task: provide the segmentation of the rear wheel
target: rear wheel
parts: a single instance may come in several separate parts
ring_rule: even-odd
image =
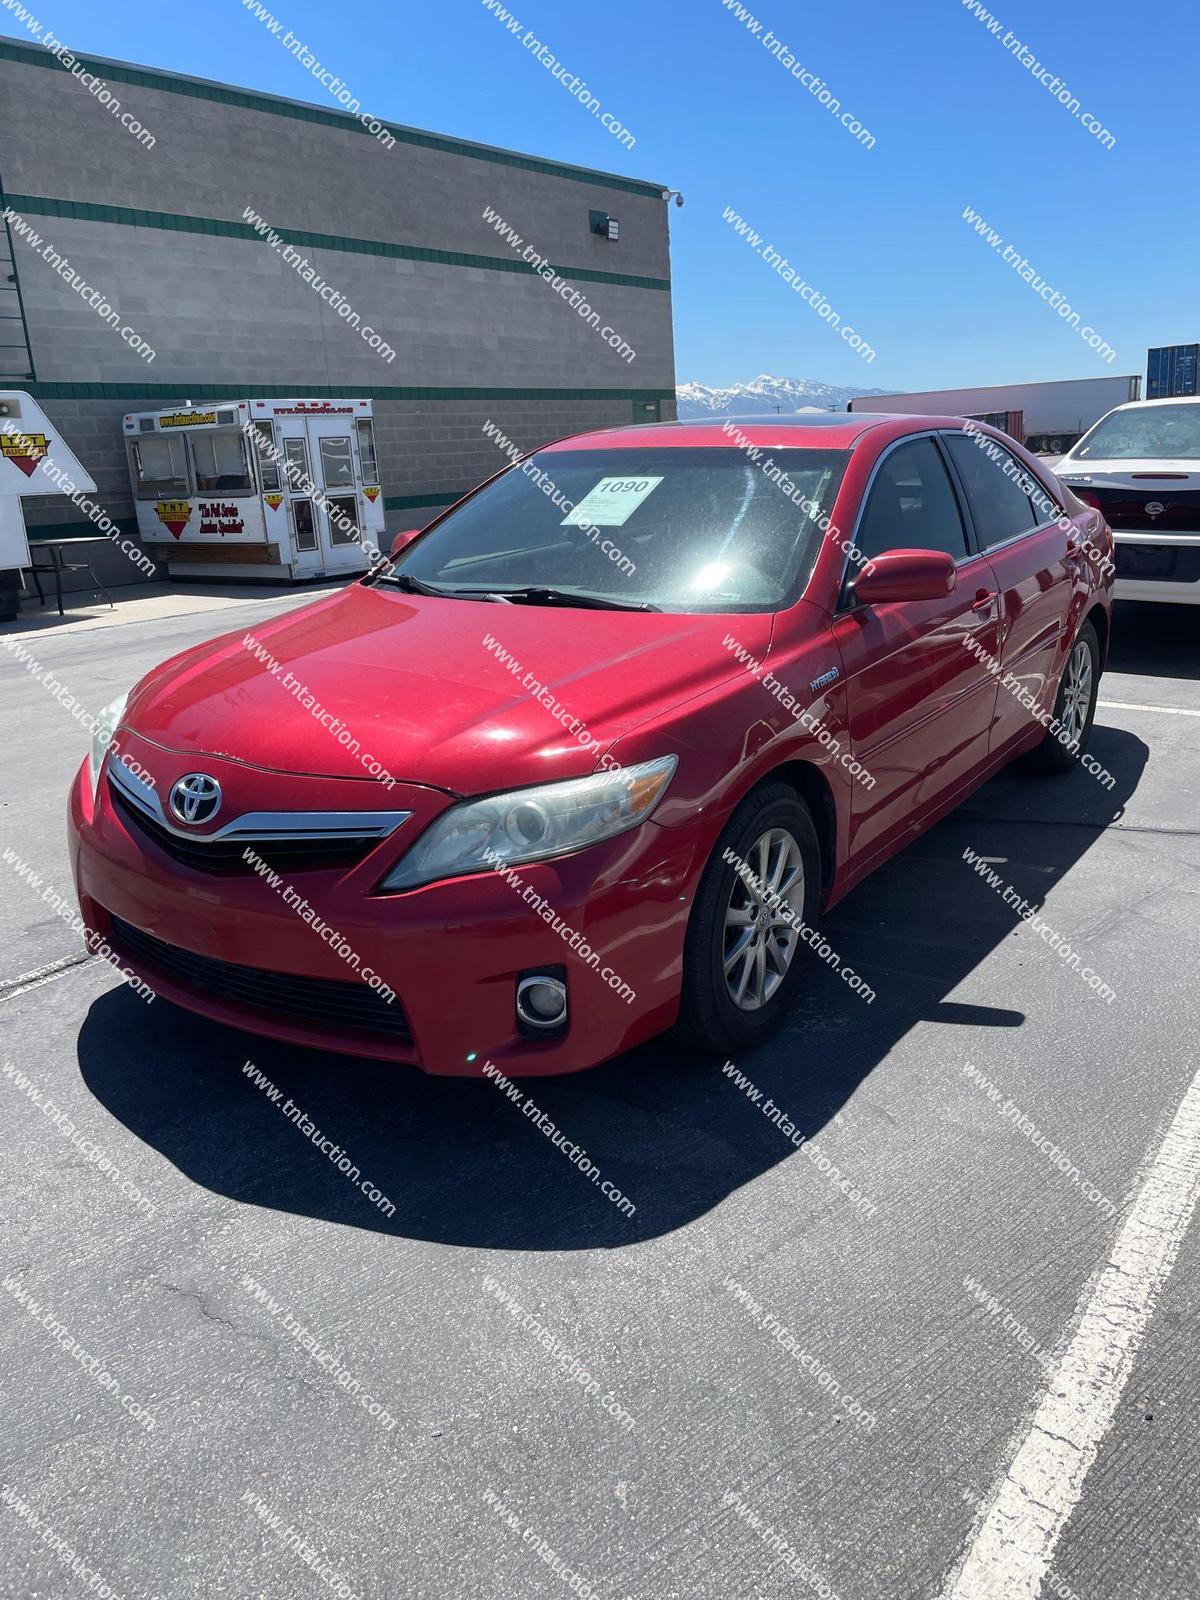
[[[1044,771],[1060,773],[1070,770],[1086,747],[1093,724],[1100,672],[1100,652],[1098,636],[1091,622],[1083,625],[1070,650],[1054,709],[1054,718],[1043,741],[1034,752],[1038,764]]]
[[[801,981],[806,942],[804,935],[816,915],[820,900],[820,853],[815,827],[808,809],[788,785],[769,781],[754,791],[738,806],[718,841],[701,878],[686,935],[680,1013],[674,1032],[684,1041],[706,1051],[729,1052],[759,1043],[778,1028]]]

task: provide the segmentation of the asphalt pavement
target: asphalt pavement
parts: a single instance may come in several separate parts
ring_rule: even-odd
[[[876,993],[869,1003],[820,961],[783,1035],[726,1070],[657,1041],[583,1075],[522,1085],[637,1208],[612,1205],[492,1082],[435,1082],[412,1070],[276,1045],[141,999],[84,949],[47,894],[70,899],[65,792],[87,744],[79,723],[11,652],[0,649],[5,745],[0,762],[0,979],[3,1452],[0,1523],[5,1595],[36,1597],[109,1592],[126,1597],[554,1597],[735,1600],[815,1593],[847,1600],[981,1600],[1037,1593],[1090,1600],[1194,1600],[1200,1592],[1196,1331],[1200,1323],[1200,1229],[1186,1227],[1194,1193],[1200,692],[1195,612],[1120,606],[1091,751],[1116,780],[1110,791],[1081,769],[1056,780],[1013,766],[859,888],[824,923],[829,945]],[[94,711],[174,650],[303,601],[249,594],[213,609],[5,630]],[[1094,985],[1035,930],[963,853],[971,850],[1077,952]],[[281,1109],[289,1099],[388,1202],[373,1200]]]

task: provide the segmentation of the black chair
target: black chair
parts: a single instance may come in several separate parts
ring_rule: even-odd
[[[38,562],[35,555],[30,567],[41,605],[45,607],[45,596],[39,576],[42,572],[51,574],[54,580],[59,616],[64,615],[62,578],[63,573],[87,572],[95,588],[103,594],[111,609],[115,608],[109,592],[96,575],[90,562],[68,563],[64,558],[62,545],[48,544],[43,547],[50,556],[49,562]]]

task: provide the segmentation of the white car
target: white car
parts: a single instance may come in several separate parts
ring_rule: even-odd
[[[1080,498],[1099,509],[1112,529],[1115,546],[1115,598],[1200,605],[1200,400],[1199,396],[1127,403],[1106,414],[1058,463],[1054,472]]]

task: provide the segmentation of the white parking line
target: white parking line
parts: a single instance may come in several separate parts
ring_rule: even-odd
[[[1096,700],[1097,708],[1124,709],[1135,711],[1152,712],[1157,712],[1165,714],[1200,716],[1200,709],[1187,709],[1136,703],[1114,702],[1103,700]]]
[[[1200,1076],[1197,1072],[1147,1170],[1136,1199],[1094,1288],[1081,1297],[1077,1330],[1009,1468],[993,1495],[961,1566],[944,1587],[941,1600],[1036,1600],[1062,1529],[1080,1497],[1087,1472],[1110,1425],[1159,1294],[1170,1273],[1200,1193]]]

